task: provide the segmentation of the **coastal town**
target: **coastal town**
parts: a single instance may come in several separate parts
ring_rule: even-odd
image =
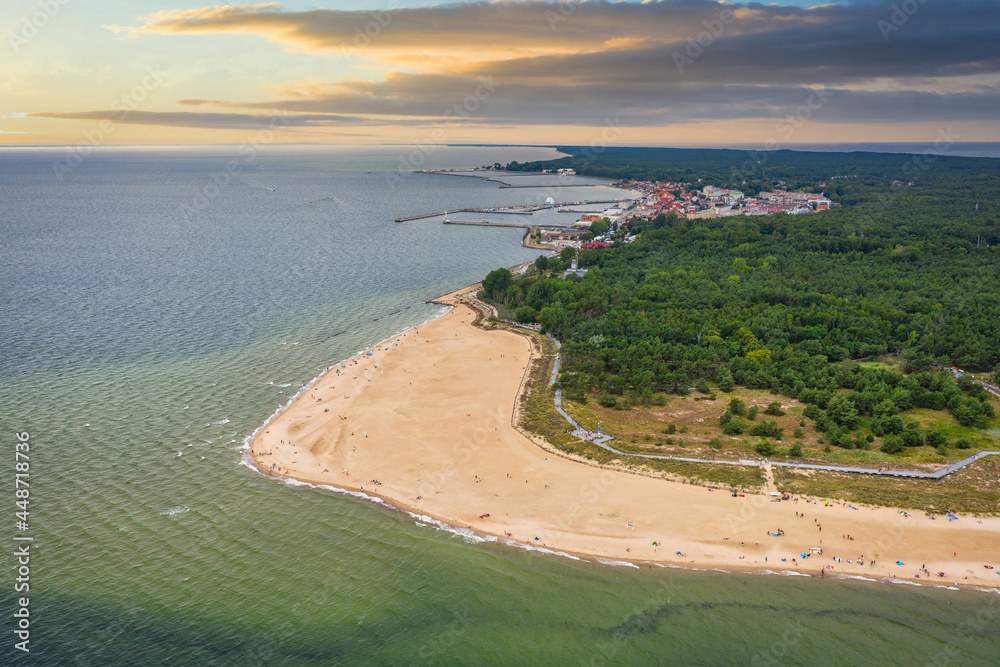
[[[577,247],[587,249],[608,246],[614,241],[630,242],[637,237],[628,230],[631,219],[652,220],[661,215],[675,215],[678,219],[691,220],[728,217],[741,215],[754,216],[782,214],[793,215],[810,214],[830,209],[835,204],[822,193],[792,192],[781,189],[758,193],[755,197],[738,190],[721,188],[716,186],[673,182],[629,181],[617,183],[613,186],[629,192],[633,199],[617,202],[611,207],[598,211],[583,212],[579,220],[569,227],[541,227],[539,241],[558,247]],[[551,202],[555,206],[560,206],[559,202]]]
[[[560,201],[549,195],[544,201],[529,204],[473,208],[460,208],[395,217],[397,223],[442,217],[445,224],[526,228],[525,246],[559,249],[568,247],[586,249],[606,247],[616,243],[630,243],[641,235],[642,221],[655,221],[658,216],[674,216],[679,220],[695,220],[736,216],[799,215],[813,214],[831,209],[835,204],[825,194],[774,189],[751,196],[742,191],[701,184],[701,178],[696,183],[653,181],[609,181],[601,186],[620,192],[619,196],[600,200]],[[593,187],[594,183],[563,182],[546,185],[516,185],[498,163],[474,169],[424,170],[416,173],[473,178],[498,183],[500,188],[536,188]],[[499,215],[530,216],[543,211],[578,214],[576,221],[536,223],[527,222],[463,221],[449,219],[452,214],[473,213]],[[561,169],[556,172],[545,170],[540,173],[563,179],[572,179],[578,176],[573,169]]]

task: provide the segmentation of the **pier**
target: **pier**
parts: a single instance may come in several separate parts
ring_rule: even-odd
[[[515,215],[532,215],[534,211],[547,209],[553,207],[546,205],[527,205],[523,206],[499,207],[467,208],[462,208],[395,218],[396,223],[442,216],[463,212],[474,213],[502,214]]]
[[[606,185],[598,183],[568,184],[555,184],[533,185],[515,185],[503,183],[501,182],[498,189],[517,189],[540,188],[556,188],[591,187],[607,187]]]
[[[408,216],[403,216],[395,218],[396,223],[443,216],[464,212],[477,213],[517,215],[532,215],[534,212],[556,208],[559,212],[579,212],[577,211],[568,211],[558,207],[567,207],[602,204],[617,204],[633,200],[627,199],[615,199],[613,200],[588,200],[577,202],[560,203],[556,205],[544,204],[534,204],[454,209]],[[526,187],[546,187],[544,186],[522,186]],[[582,213],[587,211],[578,211]]]

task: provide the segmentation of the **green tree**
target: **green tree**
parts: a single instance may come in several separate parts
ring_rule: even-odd
[[[595,236],[599,236],[608,232],[610,228],[610,223],[608,218],[601,218],[603,219],[591,223],[590,230]]]
[[[728,368],[723,367],[719,373],[717,382],[720,390],[727,393],[733,391],[734,387],[734,379],[732,374]]]
[[[515,318],[518,323],[531,323],[535,321],[537,316],[537,311],[533,308],[529,306],[521,306],[515,310]]]
[[[505,268],[499,268],[489,273],[483,281],[483,287],[487,297],[499,301],[506,300],[508,297],[507,293],[513,282],[513,276],[509,270]]]
[[[746,405],[740,398],[732,398],[728,405],[728,412],[734,415],[741,416],[746,415]]]
[[[831,402],[828,409],[828,413],[831,419],[836,423],[850,430],[856,429],[858,422],[858,412],[853,402],[846,396],[840,395]]]
[[[765,410],[765,414],[776,416],[781,416],[786,413],[782,410],[782,403],[779,401],[775,401],[771,402]]]

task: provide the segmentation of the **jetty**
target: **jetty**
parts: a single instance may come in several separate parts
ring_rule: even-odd
[[[592,183],[570,184],[554,184],[532,185],[516,185],[504,183],[501,183],[497,189],[518,189],[541,188],[557,188],[590,187],[598,187],[604,184]]]
[[[499,207],[465,208],[453,209],[410,216],[404,216],[395,218],[395,222],[403,222],[415,220],[450,215],[456,213],[481,213],[515,215],[532,215],[534,211],[552,208],[548,205],[527,205],[523,206]]]
[[[453,209],[407,216],[396,217],[394,221],[398,223],[409,221],[445,216],[457,213],[479,213],[513,215],[531,215],[535,212],[550,209],[556,209],[560,212],[578,212],[582,213],[587,211],[569,211],[561,207],[567,207],[606,204],[617,204],[633,200],[627,199],[589,200],[577,202],[568,202],[556,204],[533,204]],[[542,186],[523,186],[527,187],[544,187]]]

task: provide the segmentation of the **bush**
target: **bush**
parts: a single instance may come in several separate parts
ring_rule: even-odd
[[[904,449],[903,441],[896,435],[887,435],[884,439],[880,449],[883,453],[890,454],[897,454],[903,451]]]
[[[780,440],[782,435],[783,429],[778,427],[777,422],[764,420],[763,422],[754,425],[750,428],[749,433],[751,436],[770,437]]]
[[[947,441],[946,436],[939,431],[928,431],[925,437],[926,445],[937,448],[945,446]]]
[[[662,394],[657,394],[652,397],[651,401],[653,405],[662,407],[666,405],[667,401],[666,396]]]
[[[749,420],[755,420],[757,416],[758,412],[758,406],[751,406],[747,411],[747,415],[746,415]]]
[[[746,415],[746,406],[742,399],[734,398],[730,400],[728,407],[728,412],[734,415],[741,416]]]
[[[675,424],[671,423],[669,423],[665,431],[666,435],[667,434],[673,435],[676,431],[677,430]]]
[[[703,378],[699,378],[695,385],[696,390],[701,393],[706,394],[710,394],[711,390],[707,381]]]
[[[955,441],[955,445],[958,449],[965,450],[972,448],[972,443],[969,439],[965,438],[961,438]]]
[[[782,410],[782,405],[780,401],[774,401],[776,402],[771,402],[765,410],[765,414],[776,416],[781,416],[786,413]]]
[[[796,428],[793,434],[793,437],[800,439],[804,437],[804,433],[802,429],[800,428]]]
[[[789,455],[795,457],[802,457],[802,447],[800,443],[795,443],[789,450]]]
[[[603,393],[598,401],[600,405],[606,408],[618,408],[619,406],[618,401],[616,397],[612,395],[607,393]]]
[[[760,455],[764,457],[769,457],[774,455],[777,451],[776,447],[771,443],[766,440],[761,440],[755,447],[755,451]]]
[[[924,437],[918,429],[911,426],[906,428],[902,434],[902,441],[905,447],[918,447],[924,445]]]
[[[734,436],[742,434],[744,429],[744,425],[741,419],[737,418],[733,418],[722,426],[722,430],[725,435]]]

